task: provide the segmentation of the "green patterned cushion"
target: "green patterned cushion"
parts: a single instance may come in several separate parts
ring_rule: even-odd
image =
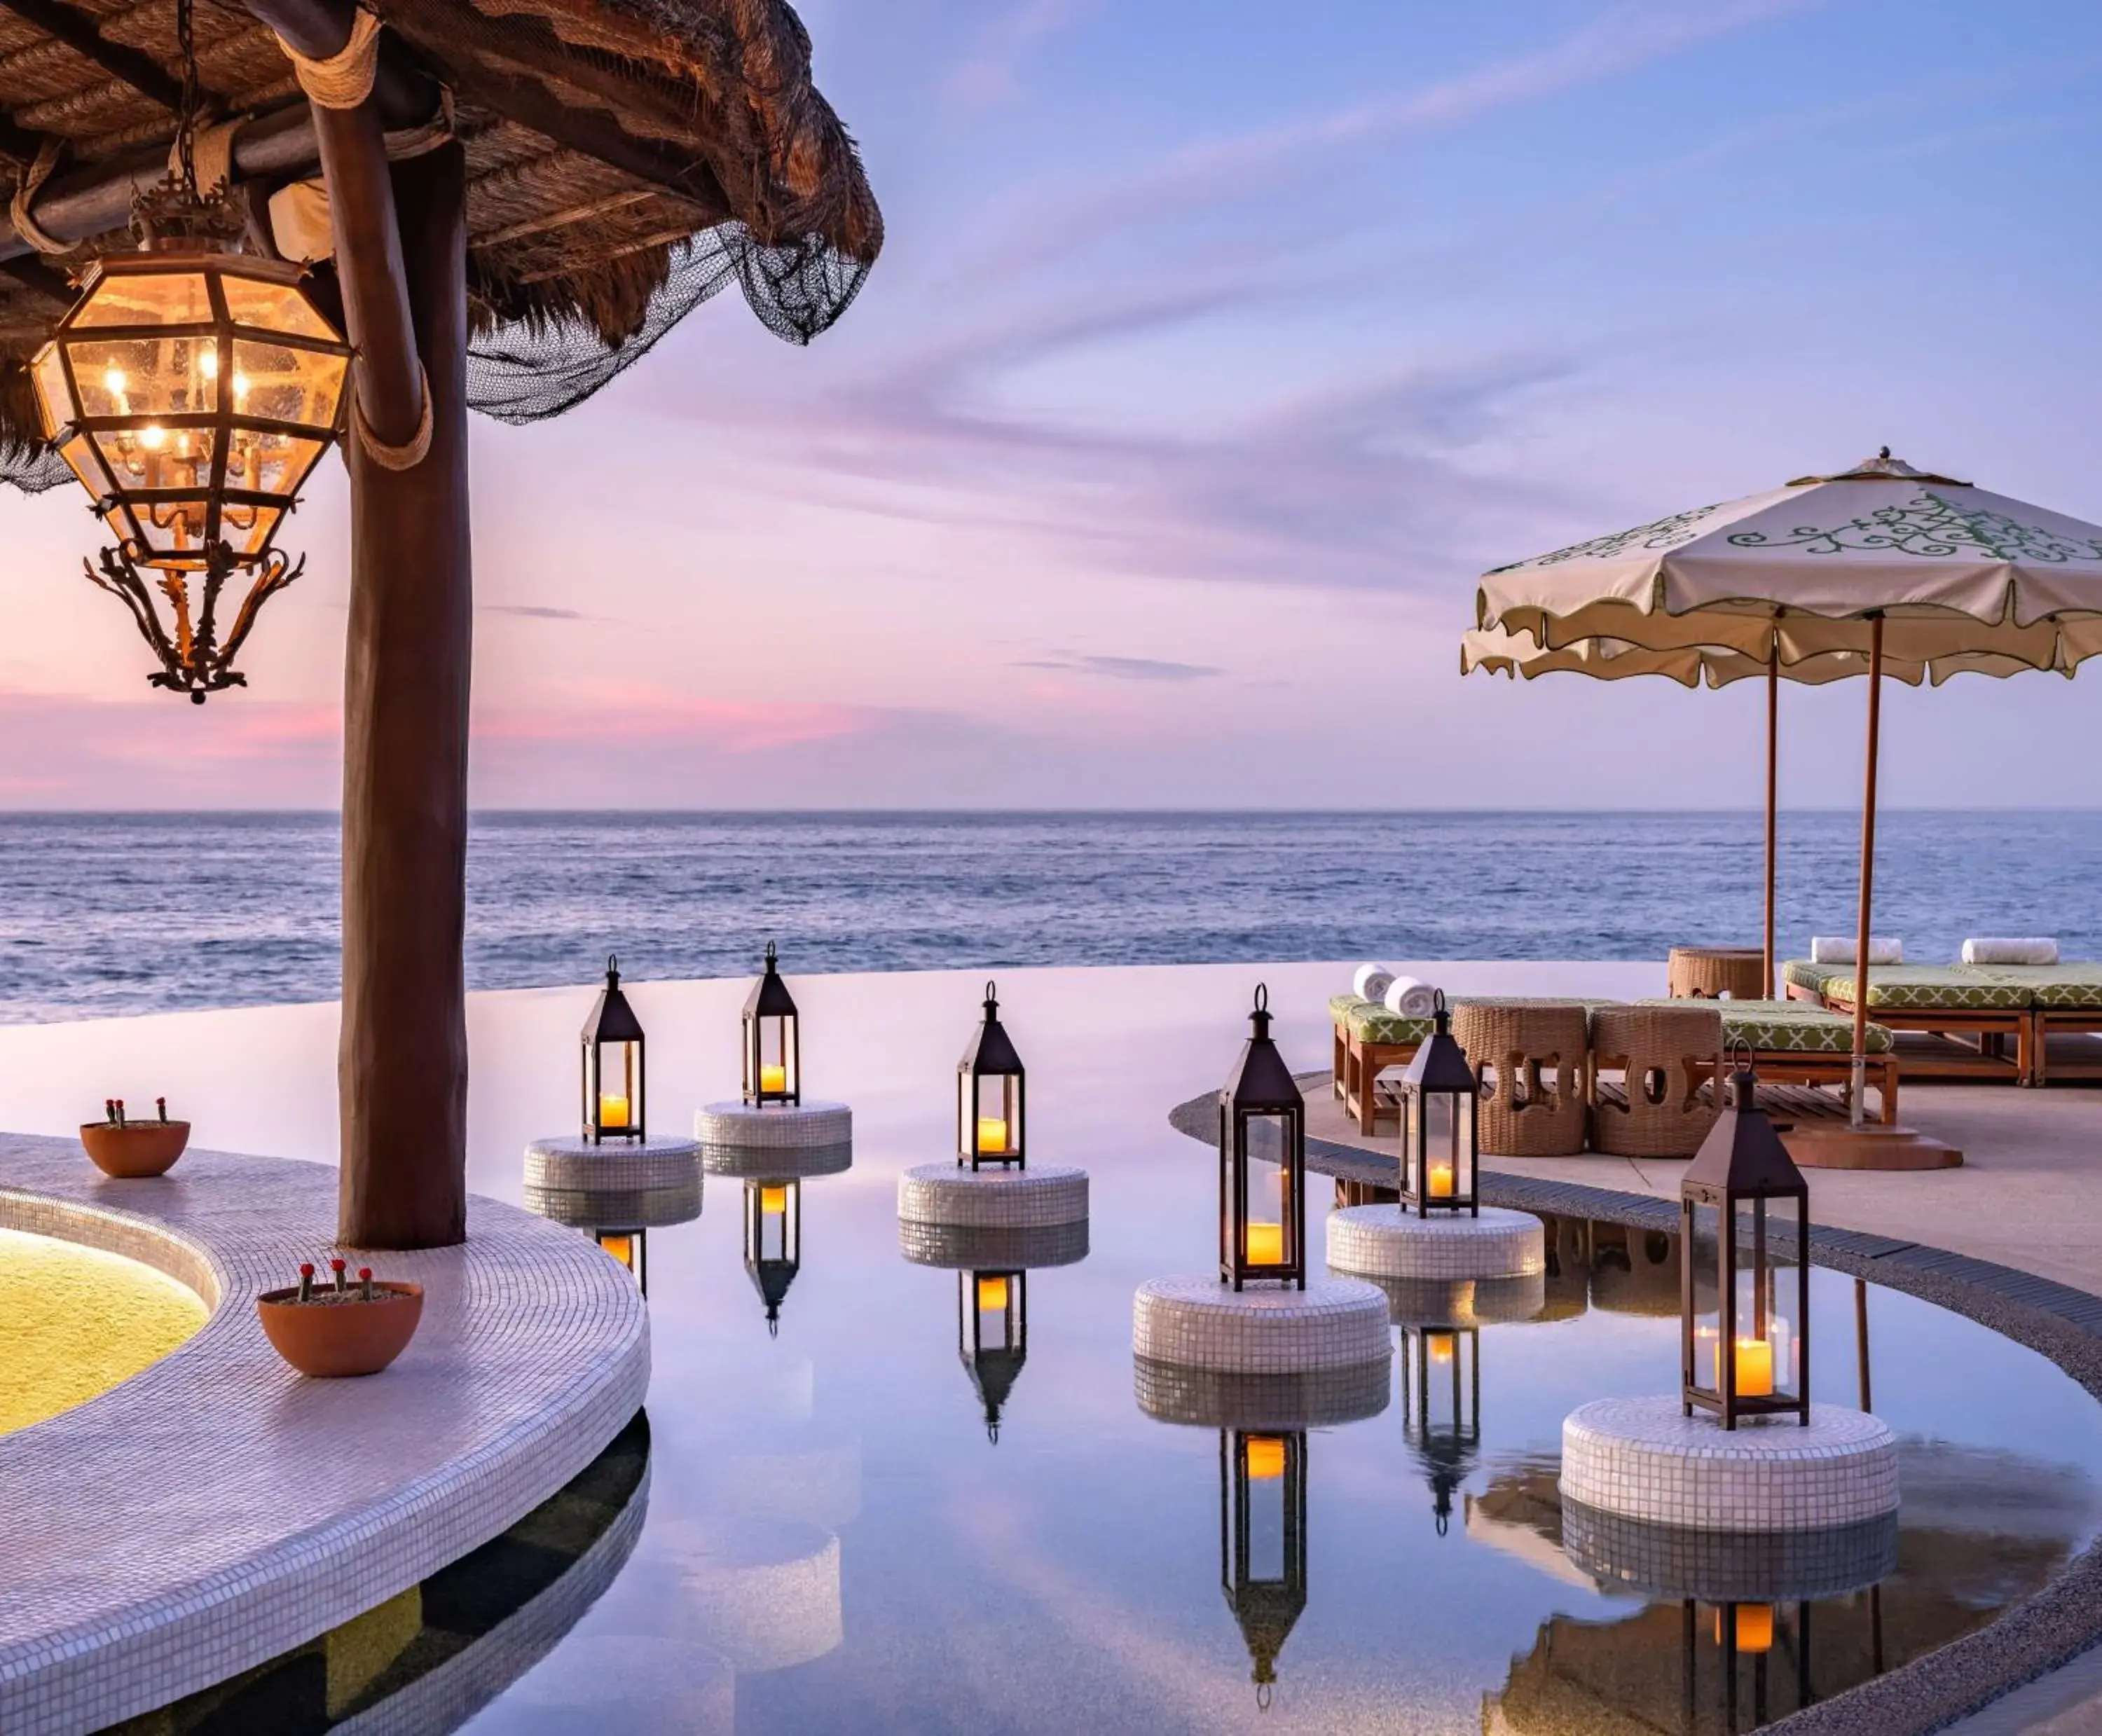
[[[2029,997],[2029,1004],[2043,1008],[2102,1008],[2102,963],[2068,962],[2052,966],[1970,966],[1959,964],[1951,968],[1964,975],[2024,990]]]
[[[1978,971],[1946,967],[1899,966],[1870,968],[1867,1004],[1889,1011],[1992,1011],[2025,1010],[2031,1003],[2031,990],[2023,984],[1995,980]],[[1843,970],[1824,985],[1828,999],[1851,1005],[1856,979],[1851,970]]]
[[[1851,1016],[1797,1000],[1724,1000],[1695,1003],[1712,1006],[1722,1013],[1725,1049],[1742,1043],[1757,1053],[1851,1053],[1852,1025]],[[1893,1034],[1887,1028],[1872,1022],[1866,1026],[1865,1052],[1886,1053],[1893,1047]],[[1665,1007],[1687,1005],[1685,1001],[1659,998],[1643,1000],[1639,1005]]]
[[[1377,1043],[1420,1043],[1431,1034],[1434,1021],[1429,1018],[1410,1018],[1391,1012],[1381,1003],[1350,994],[1338,994],[1328,1001],[1332,1022],[1346,1028],[1353,1039]],[[1620,1004],[1610,1000],[1532,996],[1467,996],[1452,999],[1449,1006],[1563,1006],[1583,1008],[1588,1014],[1602,1007]]]
[[[1817,963],[1798,959],[1784,962],[1780,968],[1781,978],[1785,984],[1808,990],[1820,990],[1827,981],[1851,975],[1851,967]]]

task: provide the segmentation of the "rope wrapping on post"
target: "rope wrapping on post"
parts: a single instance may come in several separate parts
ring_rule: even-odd
[[[355,439],[370,458],[382,467],[397,472],[413,469],[421,463],[429,451],[433,430],[433,416],[428,379],[419,361],[419,382],[421,407],[418,427],[410,441],[397,446],[379,440],[368,424],[353,383],[350,420]]]
[[[334,109],[354,109],[363,104],[371,93],[377,74],[380,20],[376,13],[361,5],[355,11],[350,36],[344,47],[333,56],[317,60],[306,57],[278,36],[279,47],[291,62],[299,85],[310,100],[319,107]]]
[[[62,140],[48,135],[40,145],[33,163],[19,173],[9,209],[10,219],[17,234],[41,254],[58,255],[72,251],[73,245],[57,239],[42,229],[34,220],[31,209],[35,197],[53,170],[64,147]]]
[[[231,185],[233,171],[233,150],[237,137],[250,117],[244,116],[200,127],[191,138],[191,157],[199,193],[208,193],[218,187]],[[181,138],[170,146],[169,179],[179,181],[183,171]]]

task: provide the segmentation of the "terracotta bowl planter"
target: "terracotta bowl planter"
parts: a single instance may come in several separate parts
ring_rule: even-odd
[[[420,1322],[424,1291],[419,1283],[374,1282],[372,1301],[362,1301],[353,1285],[349,1300],[298,1302],[296,1286],[264,1293],[258,1299],[258,1312],[266,1335],[283,1359],[300,1373],[320,1379],[377,1374],[392,1362],[409,1344]]]
[[[87,1154],[100,1170],[112,1177],[132,1179],[164,1175],[184,1152],[191,1127],[188,1121],[153,1121],[115,1125],[105,1121],[80,1125],[80,1139]]]

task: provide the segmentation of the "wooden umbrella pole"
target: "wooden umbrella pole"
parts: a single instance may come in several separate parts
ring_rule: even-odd
[[[1766,993],[1770,999],[1776,995],[1776,959],[1777,751],[1779,659],[1777,631],[1770,645],[1767,663],[1763,960]]]
[[[1850,1127],[1858,1129],[1864,1125],[1866,1082],[1866,1037],[1869,984],[1869,956],[1873,906],[1873,879],[1879,731],[1880,685],[1882,663],[1883,618],[1879,610],[1870,616],[1870,652],[1855,985],[1849,1114]]]

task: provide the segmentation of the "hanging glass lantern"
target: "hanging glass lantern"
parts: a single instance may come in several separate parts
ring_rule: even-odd
[[[1400,1194],[1402,1206],[1421,1217],[1436,1209],[1479,1214],[1477,1181],[1479,1081],[1463,1050],[1450,1032],[1451,1016],[1441,990],[1435,995],[1433,1033],[1421,1043],[1403,1075],[1400,1092]]]
[[[1688,1416],[1696,1406],[1719,1415],[1726,1428],[1734,1428],[1739,1417],[1794,1413],[1805,1427],[1809,1421],[1807,1184],[1756,1099],[1756,1076],[1747,1065],[1730,1079],[1731,1099],[1681,1180],[1683,1409]]]
[[[610,1140],[645,1142],[644,1032],[621,988],[617,956],[609,956],[605,982],[582,1030],[583,1138],[593,1146]]]
[[[1478,1327],[1425,1326],[1405,1328],[1402,1333],[1404,1437],[1417,1453],[1431,1486],[1436,1533],[1447,1534],[1455,1495],[1472,1471],[1480,1447],[1479,1331]]]
[[[1239,1291],[1250,1280],[1276,1281],[1305,1287],[1305,1107],[1302,1096],[1271,1034],[1266,985],[1257,985],[1250,1030],[1234,1074],[1219,1095],[1220,1266],[1222,1280]]]
[[[959,1273],[959,1357],[979,1397],[988,1440],[997,1444],[1002,1410],[1021,1372],[1027,1355],[1027,1273],[1021,1270],[986,1272],[965,1270]]]
[[[987,982],[982,1021],[958,1065],[958,1163],[976,1170],[985,1162],[1025,1167],[1025,1080],[1023,1064],[999,1019],[995,983]]]
[[[207,693],[246,682],[232,665],[264,600],[299,575],[273,542],[311,471],[340,433],[350,347],[302,290],[305,268],[233,251],[246,219],[226,199],[198,200],[193,188],[164,187],[140,199],[140,251],[104,258],[88,267],[79,299],[30,365],[44,428],[118,539],[87,576],[125,601],[162,666],[149,680],[202,703]]]
[[[592,1232],[600,1248],[631,1273],[640,1291],[646,1296],[646,1231],[641,1228],[601,1228]]]
[[[764,973],[748,996],[743,1012],[743,1100],[747,1105],[800,1104],[799,1015],[795,1003],[778,970],[775,943],[769,941],[765,950]]]
[[[1303,1432],[1254,1432],[1230,1429],[1221,1432],[1222,1588],[1251,1656],[1258,1706],[1268,1708],[1276,1680],[1276,1660],[1307,1601],[1306,1434]]]
[[[800,1267],[800,1180],[791,1179],[779,1181],[748,1180],[744,1185],[744,1261],[746,1271],[764,1304],[769,1335],[778,1335],[779,1309]]]

